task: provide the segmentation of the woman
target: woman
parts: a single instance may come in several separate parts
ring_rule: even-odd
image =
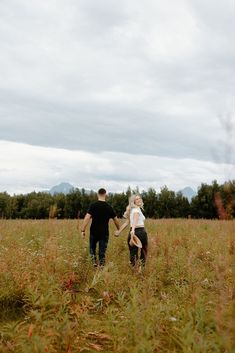
[[[148,240],[147,234],[144,227],[145,216],[143,214],[141,209],[143,209],[143,203],[142,198],[138,195],[132,195],[129,199],[129,203],[124,214],[124,218],[126,218],[126,220],[120,228],[120,229],[114,232],[117,237],[125,227],[130,223],[131,228],[128,237],[128,245],[130,253],[130,262],[134,267],[138,259],[138,247],[133,245],[133,238],[135,234],[140,240],[142,244],[142,246],[140,255],[140,259],[143,265],[145,264],[147,256]]]

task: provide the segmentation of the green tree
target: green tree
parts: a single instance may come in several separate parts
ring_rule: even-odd
[[[8,216],[8,204],[10,199],[10,195],[5,192],[1,193],[0,194],[0,218],[7,218]]]
[[[159,217],[162,218],[168,218],[175,217],[175,211],[176,205],[175,192],[173,191],[168,190],[167,186],[164,186],[158,196],[159,213]]]
[[[159,216],[159,203],[156,191],[152,188],[149,188],[147,192],[143,192],[142,195],[143,200],[144,204],[144,212],[146,217],[151,218],[158,218]]]
[[[117,217],[121,218],[123,215],[128,204],[128,195],[123,192],[124,193],[109,194],[108,201],[115,211],[117,215]]]
[[[218,218],[218,211],[215,202],[215,194],[220,191],[220,187],[217,182],[218,181],[213,181],[212,185],[209,185],[203,182],[198,190],[197,196],[192,199],[191,206],[191,213],[193,217],[198,218],[204,218],[211,219]]]
[[[187,218],[190,214],[190,204],[187,198],[183,196],[184,195],[180,192],[179,191],[176,195],[175,200],[176,204],[174,216],[176,217],[183,218]]]

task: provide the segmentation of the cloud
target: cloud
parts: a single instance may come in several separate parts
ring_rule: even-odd
[[[104,186],[111,191],[117,192],[124,191],[130,186],[134,189],[137,185],[141,190],[147,190],[150,186],[158,190],[165,185],[176,191],[187,185],[193,186],[195,191],[202,181],[209,183],[216,178],[221,183],[224,179],[224,168],[228,168],[228,165],[221,165],[220,168],[214,163],[190,159],[176,159],[144,155],[136,155],[111,152],[99,153],[93,153],[89,152],[32,146],[25,144],[12,143],[7,141],[2,141],[0,144],[0,181],[1,188],[0,192],[7,191],[12,194],[47,190],[62,181],[67,181],[76,187],[81,188],[96,190],[100,187]]]
[[[231,0],[215,3],[210,0],[206,2],[199,0],[160,1],[148,0],[144,3],[139,0],[117,1],[66,0],[49,0],[45,2],[30,2],[26,0],[2,0],[0,6],[1,13],[0,36],[1,45],[0,68],[0,141],[10,141],[60,150],[83,151],[97,157],[111,153],[124,159],[131,155],[134,161],[140,155],[155,162],[155,158],[175,160],[174,166],[180,159],[214,163],[214,150],[222,149],[220,141],[225,131],[218,120],[218,115],[234,114],[235,106],[234,90],[235,56],[233,42],[235,6]],[[234,151],[234,142],[229,141],[232,150]]]
[[[197,121],[197,117],[192,113],[190,118],[183,112],[186,108],[182,109],[182,116],[175,106],[175,112],[164,112],[164,108],[159,107],[159,111],[154,112],[137,108],[121,107],[116,104],[107,104],[96,103],[91,106],[87,104],[73,105],[63,104],[59,102],[57,104],[40,101],[22,99],[22,101],[12,105],[13,108],[9,108],[10,102],[6,96],[2,95],[1,113],[5,118],[0,121],[1,130],[0,135],[1,139],[6,140],[24,142],[34,145],[50,146],[61,148],[85,150],[92,152],[97,151],[101,152],[108,151],[127,153],[155,155],[176,158],[192,158],[208,160],[212,159],[211,149],[216,148],[217,141],[221,134],[220,127],[218,121],[205,120],[204,122]],[[9,109],[15,109],[10,114]]]

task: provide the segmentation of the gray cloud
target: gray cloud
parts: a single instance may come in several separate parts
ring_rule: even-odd
[[[120,107],[116,104],[104,104],[96,103],[90,106],[86,104],[72,105],[36,101],[24,99],[15,102],[13,110],[9,110],[10,101],[5,98],[1,103],[1,113],[5,118],[1,120],[0,138],[7,140],[25,142],[34,145],[50,146],[64,148],[86,150],[95,152],[110,151],[123,152],[137,154],[146,154],[164,156],[171,156],[176,158],[185,157],[205,159],[210,158],[210,150],[205,148],[208,138],[198,125],[185,118],[184,123],[179,116],[168,116],[161,112],[153,112],[127,107]]]
[[[217,115],[235,112],[235,52],[233,41],[235,8],[231,0],[214,2],[197,0],[173,2],[169,0],[164,2],[150,0],[146,2],[130,0],[126,1],[100,1],[50,0],[46,2],[29,2],[25,0],[2,0],[0,6],[1,13],[0,28],[1,53],[0,60],[0,139],[27,143],[33,145],[88,151],[95,153],[109,152],[148,155],[175,158],[189,158],[197,160],[214,160],[212,150],[220,147],[218,141],[223,133]]]
[[[197,161],[189,159],[178,159],[153,156],[126,154],[112,152],[104,153],[95,153],[40,147],[3,141],[0,144],[0,165],[6,166],[0,169],[0,179],[1,191],[6,190],[11,193],[17,193],[43,190],[48,189],[62,181],[67,181],[76,187],[82,187],[95,190],[102,186],[106,186],[111,191],[121,191],[126,190],[129,185],[133,188],[139,186],[140,190],[147,190],[150,186],[158,190],[165,185],[174,190],[182,189],[186,185],[190,185],[196,190],[202,181],[210,183],[213,179],[216,172],[218,182],[223,181],[225,169],[231,166],[222,165],[219,169],[216,164],[204,161]]]

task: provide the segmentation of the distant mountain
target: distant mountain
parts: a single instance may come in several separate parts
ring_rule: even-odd
[[[190,202],[191,200],[194,196],[196,196],[197,193],[190,187],[186,187],[183,189],[178,191],[181,192],[183,196],[185,196]]]
[[[50,194],[53,195],[59,193],[67,194],[71,192],[71,191],[76,188],[75,187],[69,183],[63,182],[57,185],[52,187],[49,191]]]

